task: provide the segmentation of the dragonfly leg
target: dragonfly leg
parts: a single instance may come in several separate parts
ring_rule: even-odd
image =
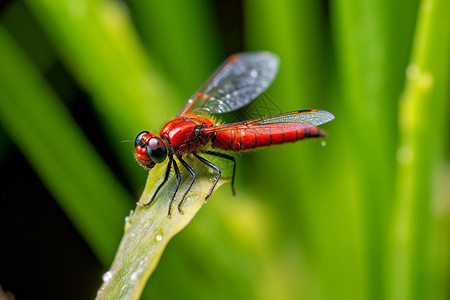
[[[177,185],[174,193],[170,201],[169,206],[168,215],[170,218],[171,212],[171,210],[173,202],[179,188],[181,181],[181,174],[179,170],[178,166],[175,160],[173,160],[173,164],[176,176],[177,176]]]
[[[233,195],[235,195],[234,183],[235,179],[236,163],[236,161],[234,157],[223,153],[208,151],[204,151],[205,154],[211,155],[229,160],[233,162],[233,172],[231,185],[232,189]]]
[[[216,171],[218,173],[216,177],[213,185],[210,190],[205,199],[206,202],[212,193],[215,187],[221,176],[221,174],[222,170],[219,167],[205,159],[203,157],[199,156],[195,153],[194,152],[194,156],[203,163],[205,164]]]
[[[176,157],[178,158],[178,159],[187,170],[190,174],[192,177],[192,179],[181,200],[179,204],[178,205],[178,210],[181,214],[182,213],[181,206],[186,196],[190,190],[196,178],[196,174],[192,168],[182,159],[181,155]]]
[[[155,192],[152,197],[150,201],[146,203],[143,203],[137,202],[137,205],[143,206],[147,206],[151,204],[154,200],[159,191],[162,187],[167,181],[169,177],[171,168],[171,165],[174,161],[172,156],[169,156],[169,162],[167,167],[164,179]]]

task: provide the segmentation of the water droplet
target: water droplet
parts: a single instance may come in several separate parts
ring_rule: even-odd
[[[134,271],[130,277],[130,280],[135,281],[137,279],[140,272],[139,271],[135,271],[135,273]]]
[[[103,282],[106,282],[110,280],[113,276],[113,275],[112,271],[107,271],[109,272],[104,273],[102,277]]]
[[[326,146],[326,141],[321,141],[321,146]]]
[[[156,237],[156,241],[161,241],[162,240],[162,236],[161,235],[157,235]]]
[[[250,74],[252,78],[256,78],[258,74],[257,70],[252,70]]]

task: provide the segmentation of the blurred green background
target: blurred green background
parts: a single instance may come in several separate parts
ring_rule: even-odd
[[[281,62],[279,75],[267,93],[283,111],[311,108],[327,109],[335,114],[336,120],[322,127],[329,133],[325,146],[313,139],[238,155],[237,195],[233,198],[228,184],[217,191],[191,224],[171,241],[144,292],[144,299],[426,299],[448,299],[450,270],[449,230],[450,224],[449,111],[449,0],[288,1],[248,0],[244,1],[33,0],[2,2],[0,14],[0,129],[1,197],[0,206],[0,284],[21,299],[92,299],[101,283],[101,275],[108,270],[122,234],[124,221],[143,189],[147,173],[134,162],[132,145],[120,142],[133,139],[140,130],[158,130],[175,115],[184,103],[222,61],[235,52],[266,49],[279,55]]]

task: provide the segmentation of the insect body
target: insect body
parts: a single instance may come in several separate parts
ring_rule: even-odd
[[[216,124],[211,117],[211,113],[223,113],[238,109],[248,104],[265,90],[273,80],[278,70],[278,57],[268,52],[250,52],[233,55],[226,60],[205,83],[187,102],[175,118],[165,125],[158,136],[146,131],[139,133],[135,141],[135,157],[143,167],[151,169],[157,164],[169,159],[164,179],[148,203],[137,203],[145,206],[151,204],[162,187],[167,182],[172,166],[178,182],[170,202],[168,214],[170,217],[172,204],[181,183],[181,174],[174,155],[191,175],[191,180],[178,206],[178,210],[182,213],[181,206],[196,178],[196,173],[186,162],[182,157],[191,154],[200,161],[217,172],[212,186],[205,199],[208,199],[221,176],[221,169],[217,166],[198,154],[202,153],[223,158],[233,162],[232,190],[234,194],[234,181],[236,165],[234,157],[227,154],[206,150],[206,146],[210,143],[212,147],[227,151],[237,152],[271,145],[297,141],[309,137],[322,137],[327,134],[316,126],[334,120],[334,115],[326,111],[314,109],[295,111],[228,124]]]

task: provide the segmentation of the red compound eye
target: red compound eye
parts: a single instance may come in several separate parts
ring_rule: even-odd
[[[148,152],[148,146],[147,142],[152,136],[149,132],[145,131],[139,133],[136,138],[135,141],[135,156],[138,161],[143,167],[147,168],[151,168],[156,164],[151,159]]]
[[[152,168],[156,163],[160,163],[164,161],[167,157],[167,149],[164,141],[160,138],[146,131],[143,131],[136,136],[135,143],[135,154],[136,158],[144,167],[148,168]]]

